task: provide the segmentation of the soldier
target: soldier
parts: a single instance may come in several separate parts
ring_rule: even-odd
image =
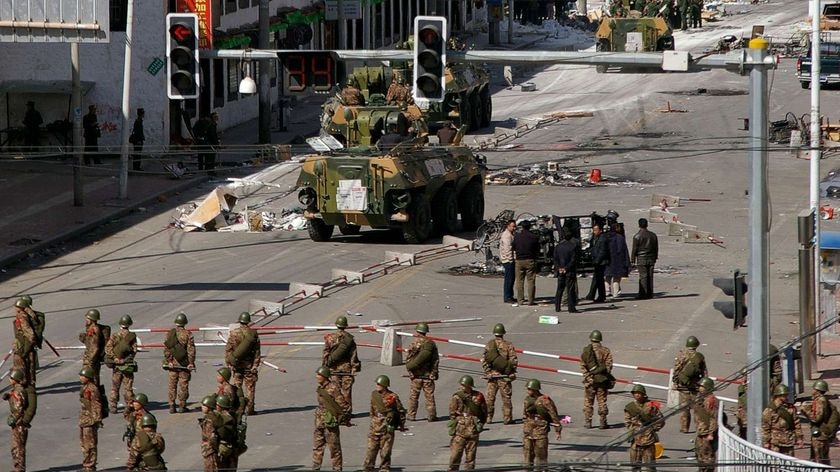
[[[358,82],[353,74],[347,76],[345,87],[341,91],[339,96],[343,105],[348,106],[365,106],[365,98],[358,86]]]
[[[29,321],[34,333],[36,348],[31,351],[31,361],[29,365],[29,372],[25,372],[27,379],[27,385],[31,387],[35,386],[36,371],[39,366],[38,359],[38,354],[37,350],[40,350],[44,341],[44,334],[46,322],[45,314],[34,309],[32,297],[28,295],[23,295],[18,299],[29,305],[25,310],[28,315]]]
[[[407,415],[408,421],[415,421],[418,407],[418,402],[421,390],[424,392],[429,423],[436,421],[436,406],[434,394],[435,390],[435,381],[438,377],[439,356],[436,344],[433,340],[427,338],[426,335],[429,331],[428,323],[421,322],[416,325],[415,338],[406,350],[406,367],[411,382]]]
[[[4,394],[3,398],[9,402],[9,415],[7,421],[8,425],[11,429],[11,454],[14,472],[21,472],[26,470],[26,445],[30,424],[26,421],[25,416],[28,405],[28,397],[24,387],[26,380],[24,371],[20,369],[12,369],[9,376],[12,387],[11,391]]]
[[[697,427],[696,431],[695,448],[699,472],[713,472],[715,468],[714,464],[716,460],[717,441],[718,421],[717,423],[718,402],[714,395],[714,382],[711,378],[705,377],[699,381],[699,395],[694,407],[695,416]]]
[[[405,431],[406,411],[397,394],[389,390],[390,380],[387,375],[379,375],[376,380],[376,387],[371,395],[370,418],[371,418],[367,450],[364,465],[364,471],[373,471],[378,453],[380,456],[380,472],[391,471],[391,455],[396,430]]]
[[[157,420],[152,414],[144,414],[141,419],[140,423],[141,427],[137,432],[130,445],[127,466],[127,470],[167,470],[162,455],[165,449],[165,442],[163,436],[157,432]]]
[[[357,355],[357,347],[353,335],[345,331],[348,325],[347,316],[338,316],[335,322],[337,332],[325,335],[322,356],[322,364],[330,369],[332,376],[331,381],[340,388],[342,394],[350,405],[352,410],[352,389],[356,375],[361,369],[361,364]]]
[[[86,323],[86,330],[79,334],[79,339],[85,346],[85,351],[83,357],[83,366],[90,367],[94,376],[92,378],[96,386],[100,385],[100,372],[102,360],[104,356],[104,350],[106,341],[98,322],[100,319],[100,312],[96,309],[89,309],[85,315]]]
[[[148,403],[148,398],[146,394],[142,393],[137,393],[130,404],[126,406],[123,416],[126,422],[126,430],[123,435],[123,439],[130,450],[131,444],[136,435],[137,431],[142,429],[141,421],[144,415],[151,414],[146,407]]]
[[[696,336],[689,336],[686,341],[686,349],[680,352],[675,359],[672,382],[674,388],[679,391],[680,405],[683,409],[680,418],[680,432],[688,434],[691,423],[691,415],[690,408],[696,397],[700,379],[708,376],[704,355],[696,351],[700,343]]]
[[[201,409],[204,415],[199,421],[201,432],[201,452],[203,460],[205,472],[217,472],[219,467],[218,463],[219,437],[216,431],[217,416],[215,411],[217,407],[216,402],[216,395],[211,394],[207,396],[202,400]]]
[[[493,329],[494,339],[486,344],[482,358],[482,364],[488,384],[486,393],[487,407],[487,424],[492,422],[497,391],[501,392],[503,421],[505,425],[513,423],[511,398],[512,390],[511,383],[516,377],[518,361],[514,347],[512,343],[504,339],[506,332],[505,326],[501,323],[497,323]]]
[[[230,412],[231,404],[230,398],[223,394],[216,397],[216,431],[219,438],[219,453],[217,461],[219,469],[226,470],[235,470],[238,466],[238,457],[240,452],[237,439],[238,422]]]
[[[645,386],[635,383],[631,391],[635,400],[626,405],[624,409],[624,418],[625,426],[631,434],[630,459],[634,464],[633,471],[641,471],[641,463],[655,463],[655,444],[658,440],[657,432],[664,427],[664,419],[660,410],[658,402],[651,401],[647,398]],[[654,467],[647,467],[648,471],[655,471]]]
[[[808,405],[803,405],[800,411],[807,416],[811,424],[811,439],[810,460],[823,464],[830,465],[829,448],[834,438],[839,419],[836,412],[825,395],[828,391],[828,383],[821,379],[814,382],[812,392],[812,402]]]
[[[524,402],[523,417],[523,450],[525,463],[529,468],[534,466],[535,458],[537,466],[543,466],[547,464],[548,448],[548,435],[551,425],[555,426],[556,439],[560,441],[562,432],[562,424],[553,401],[548,395],[542,395],[540,391],[541,387],[540,381],[536,379],[531,379],[527,382],[526,389],[527,395]]]
[[[593,402],[597,396],[598,410],[600,418],[600,429],[609,429],[607,418],[608,414],[607,394],[614,384],[614,378],[611,373],[613,365],[613,360],[610,350],[601,344],[603,334],[598,330],[593,330],[590,334],[590,344],[584,347],[581,357],[580,366],[583,377],[583,382],[585,389],[583,411],[585,423],[584,428],[592,428]]]
[[[27,382],[33,385],[35,384],[35,365],[37,362],[37,354],[35,350],[37,343],[36,335],[29,316],[27,310],[31,305],[24,300],[20,299],[15,302],[15,317],[13,323],[14,334],[15,338],[13,352],[13,366],[25,374]]]
[[[330,381],[331,375],[330,368],[321,365],[316,371],[318,406],[315,411],[315,426],[313,438],[313,470],[320,470],[324,455],[325,447],[329,447],[333,470],[342,470],[343,464],[339,425],[349,422],[350,405],[342,394],[338,385]]]
[[[109,338],[105,346],[105,364],[112,369],[112,385],[109,397],[109,407],[112,414],[117,412],[120,388],[124,385],[124,398],[126,407],[133,401],[133,392],[134,374],[137,370],[137,364],[134,359],[137,351],[137,336],[128,329],[134,323],[130,315],[124,315],[119,319],[120,330]]]
[[[777,386],[773,393],[773,398],[770,404],[763,412],[761,424],[763,448],[794,457],[794,445],[803,445],[804,441],[800,426],[800,421],[794,406],[786,401],[789,391],[786,385],[782,384]]]
[[[747,436],[747,391],[746,378],[744,378],[744,382],[738,386],[738,403],[736,413],[736,417],[738,429],[738,434],[742,439],[746,440]]]
[[[241,388],[229,382],[232,375],[231,369],[227,367],[223,367],[217,370],[217,380],[218,384],[217,394],[227,396],[231,404],[230,411],[236,420],[238,424],[245,412],[245,398]]]
[[[79,373],[81,382],[80,399],[81,407],[79,420],[80,434],[80,442],[83,456],[82,463],[83,471],[95,471],[97,463],[98,428],[102,426],[102,399],[100,395],[100,391],[96,383],[94,369],[89,366],[84,366]]]
[[[255,390],[258,377],[258,370],[261,362],[260,341],[257,331],[252,329],[248,326],[251,322],[250,313],[242,312],[239,317],[240,327],[231,331],[225,350],[225,360],[227,365],[233,371],[233,384],[243,389],[246,398],[245,407],[246,414],[255,415]]]
[[[479,435],[482,430],[487,418],[487,405],[483,395],[478,391],[473,389],[474,381],[470,375],[463,375],[460,380],[461,388],[452,395],[449,405],[449,433],[451,437],[449,471],[459,471],[462,455],[464,459],[464,470],[471,470],[475,468],[476,453],[479,440]]]
[[[404,106],[413,103],[410,91],[404,80],[402,73],[396,71],[392,77],[392,81],[386,93],[386,101],[388,105],[395,105]]]
[[[185,313],[179,313],[174,320],[175,327],[169,331],[164,342],[164,369],[169,371],[168,397],[170,413],[176,413],[176,396],[179,403],[180,412],[184,413],[188,411],[186,404],[189,396],[189,383],[191,379],[191,371],[195,369],[195,347],[193,334],[184,327],[188,321]]]
[[[770,371],[769,392],[771,398],[776,387],[782,383],[782,368],[781,357],[778,348],[773,344],[769,344],[769,353],[771,356],[768,362],[768,367]]]

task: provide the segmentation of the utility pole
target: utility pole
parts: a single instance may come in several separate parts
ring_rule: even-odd
[[[813,283],[810,295],[813,299],[812,308],[812,324],[816,327],[821,309],[820,290],[820,226],[819,209],[820,201],[819,188],[821,149],[820,95],[821,85],[820,79],[821,69],[821,43],[820,18],[822,9],[820,0],[813,0],[811,55],[811,105],[809,182],[810,180],[810,207],[816,217],[814,221],[813,266]],[[810,359],[814,350],[814,338],[808,337],[803,344],[802,356]],[[809,376],[804,380],[810,380],[811,371],[804,373]],[[801,331],[807,327],[800,326]]]
[[[134,0],[127,0],[126,23],[126,32],[124,58],[122,105],[121,151],[120,158],[119,189],[118,197],[121,199],[128,199],[128,169],[129,151],[130,119],[131,114],[130,101],[131,65],[133,33],[133,6]]]
[[[270,88],[270,67],[277,67],[274,61],[262,59],[258,61],[259,65],[258,89],[259,111],[259,144],[269,144],[271,141],[271,126],[270,121],[271,115]],[[259,6],[258,29],[259,27],[258,46],[261,49],[268,49],[269,45],[269,8],[270,0],[260,0]]]
[[[347,45],[346,22],[344,11],[344,0],[337,0],[337,5],[338,11],[337,15],[338,19],[338,32],[339,40],[338,45],[340,49],[347,49]],[[387,21],[384,17],[383,13],[383,20]]]
[[[509,9],[508,22],[508,43],[513,45],[514,25],[514,6],[515,0],[508,0]]]
[[[70,44],[71,58],[72,80],[72,92],[73,128],[73,143],[75,158],[75,163],[73,169],[74,206],[80,207],[84,205],[84,189],[82,169],[83,161],[82,126],[80,66],[79,42],[73,42]]]

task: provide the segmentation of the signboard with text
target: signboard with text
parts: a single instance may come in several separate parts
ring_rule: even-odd
[[[343,15],[346,20],[362,19],[361,3],[360,0],[342,0],[343,11]],[[338,20],[338,0],[325,0],[325,19],[329,21],[334,20]]]
[[[213,49],[213,43],[212,0],[177,0],[176,13],[197,13],[199,24],[199,49]]]

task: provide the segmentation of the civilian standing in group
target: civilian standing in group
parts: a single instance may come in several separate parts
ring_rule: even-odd
[[[653,269],[658,257],[658,238],[655,234],[647,230],[648,224],[648,220],[641,217],[638,221],[639,231],[633,236],[633,244],[631,254],[631,263],[637,266],[639,273],[639,290],[636,299],[648,299],[652,298],[654,293],[653,276]]]
[[[621,287],[620,283],[622,278],[626,278],[629,274],[630,264],[630,258],[623,227],[621,223],[614,223],[611,228],[610,236],[608,241],[609,257],[609,263],[605,269],[606,291],[611,297],[616,298],[621,294]]]
[[[579,249],[576,241],[573,239],[571,230],[567,228],[562,228],[562,239],[555,247],[553,256],[557,279],[557,286],[555,296],[555,312],[561,312],[561,304],[564,292],[568,291],[567,304],[569,313],[579,313],[576,308],[577,296],[577,287],[576,283],[577,271],[577,265],[579,261]]]
[[[500,239],[499,248],[500,253],[499,257],[504,269],[504,276],[503,295],[504,303],[515,303],[514,294],[514,289],[515,273],[513,247],[514,234],[516,229],[516,224],[514,220],[509,220],[506,225],[503,231]]]
[[[605,281],[604,277],[606,268],[610,263],[609,242],[608,236],[604,234],[601,224],[594,224],[592,228],[592,238],[590,243],[592,259],[594,265],[592,282],[586,299],[591,300],[595,303],[602,303],[606,301],[605,285]]]
[[[537,236],[530,231],[531,225],[530,221],[524,220],[520,225],[523,229],[514,235],[513,243],[516,277],[515,276],[516,293],[518,303],[513,303],[513,306],[526,305],[535,305],[536,258],[539,253],[539,240]],[[526,302],[525,296],[526,282],[527,284],[528,297]]]

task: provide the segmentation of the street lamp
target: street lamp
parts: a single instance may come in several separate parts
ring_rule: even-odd
[[[250,75],[250,69],[251,63],[250,59],[246,57],[250,50],[246,50],[243,53],[243,59],[247,64],[247,68],[245,68],[245,76],[240,82],[238,87],[238,91],[240,94],[249,95],[255,94],[257,91],[257,86],[255,81]],[[243,63],[243,69],[245,66]]]

